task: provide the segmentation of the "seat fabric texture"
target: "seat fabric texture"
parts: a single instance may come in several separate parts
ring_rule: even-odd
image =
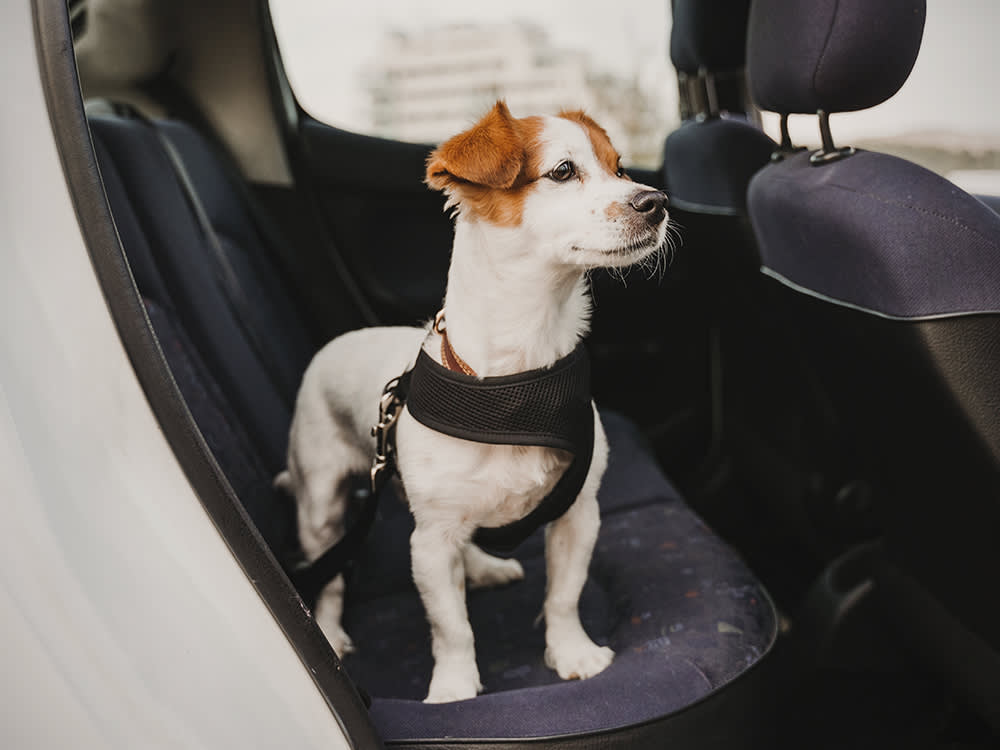
[[[926,13],[925,0],[885,0],[875,3],[868,0],[754,0],[750,10],[747,38],[751,91],[754,101],[761,109],[786,114],[815,114],[819,109],[829,113],[861,110],[883,102],[895,94],[906,80],[915,62],[921,41]]]
[[[142,247],[142,254],[128,247],[129,257],[139,290],[171,308],[243,420],[269,471],[276,473],[284,466],[287,447],[287,425],[297,386],[314,348],[303,332],[307,330],[279,280],[250,213],[209,144],[191,128],[174,121],[161,121],[155,126],[167,133],[182,157],[222,247],[252,304],[247,307],[254,320],[240,320],[221,290],[209,246],[152,128],[141,121],[99,116],[90,118],[103,174],[111,171],[113,182],[124,192],[134,220],[128,223],[130,245]],[[276,356],[263,363],[246,335],[248,326],[275,344]],[[113,209],[124,204],[117,196],[111,196]]]
[[[267,372],[246,336],[245,323],[237,320],[219,285],[206,241],[158,141],[147,123],[118,116],[91,116],[90,125],[105,188],[128,261],[169,367],[208,445],[260,533],[282,563],[289,566],[299,555],[293,504],[272,487],[273,478],[284,464],[294,390],[281,390]],[[230,186],[218,158],[194,131],[174,121],[165,123],[180,135],[175,142],[195,179],[205,179],[203,204],[217,227],[221,243],[260,307],[261,318],[253,323],[276,341],[285,360],[272,366],[286,369],[289,382],[301,377],[312,349],[301,333],[305,329],[274,273],[238,193]]]
[[[750,184],[749,208],[766,271],[812,295],[890,317],[918,318],[1000,310],[1000,216],[983,203],[927,169],[890,155],[861,151],[848,158],[816,168],[805,151],[760,171]]]
[[[620,416],[604,414],[612,455],[600,496],[604,521],[581,606],[584,621],[594,638],[617,649],[617,659],[603,674],[583,682],[563,682],[542,664],[544,628],[533,624],[544,595],[543,532],[539,532],[518,549],[528,580],[498,590],[469,592],[469,603],[486,694],[470,701],[436,706],[422,704],[431,669],[428,627],[410,576],[407,539],[413,523],[404,503],[390,494],[381,500],[379,519],[363,553],[350,572],[345,624],[359,648],[346,662],[351,675],[374,696],[370,715],[384,738],[529,737],[608,730],[683,710],[742,676],[768,653],[776,634],[776,614],[766,591],[737,556],[702,524],[659,471],[632,424]],[[292,501],[273,490],[270,479],[283,466],[295,384],[313,352],[299,314],[270,263],[265,242],[231,173],[206,140],[184,124],[92,115],[92,132],[104,184],[128,261],[169,367],[200,430],[255,525],[287,570],[298,557]],[[183,156],[221,243],[247,291],[260,304],[252,321],[239,320],[215,276],[209,245],[151,127],[163,128]],[[285,362],[264,362],[246,334],[247,325],[271,338]]]

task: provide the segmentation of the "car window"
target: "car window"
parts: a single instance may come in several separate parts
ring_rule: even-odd
[[[635,0],[625,12],[608,13],[609,3],[592,0],[509,0],[503,3],[474,3],[467,0],[371,0],[362,3],[331,0],[271,0],[271,12],[287,75],[301,106],[314,118],[353,131],[417,143],[436,143],[465,128],[502,96],[516,116],[553,113],[563,108],[583,108],[605,126],[627,165],[656,168],[661,162],[664,138],[678,124],[676,76],[668,58],[669,21],[668,0]]]
[[[859,112],[831,115],[831,129],[837,145],[851,145],[894,154],[918,163],[949,178],[970,192],[1000,195],[1000,84],[997,79],[1000,55],[995,39],[1000,25],[1000,4],[993,0],[928,0],[925,30],[918,58],[908,80],[894,97],[879,106]],[[819,135],[815,116],[792,116],[789,129],[794,143],[818,147]],[[772,137],[778,138],[778,117],[764,114],[764,126]]]

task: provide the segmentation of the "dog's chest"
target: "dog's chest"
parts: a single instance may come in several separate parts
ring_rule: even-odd
[[[481,498],[478,509],[482,516],[477,524],[483,526],[500,526],[524,517],[539,504],[552,489],[569,464],[571,459],[566,452],[548,448],[513,446],[484,446],[486,455],[477,462],[478,469],[469,476],[468,493]]]
[[[457,522],[490,527],[501,526],[524,517],[550,492],[570,463],[570,454],[556,449],[528,446],[492,445],[452,438],[430,430],[411,419],[401,419],[399,427],[400,474],[414,515],[452,515]]]

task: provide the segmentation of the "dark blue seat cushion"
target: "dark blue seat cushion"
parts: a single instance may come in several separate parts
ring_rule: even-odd
[[[288,427],[297,384],[314,350],[291,296],[284,290],[240,191],[219,157],[201,135],[189,127],[176,121],[159,121],[155,126],[167,133],[182,156],[221,245],[250,304],[247,310],[234,310],[222,288],[208,242],[149,122],[114,116],[90,116],[90,122],[101,171],[122,240],[139,290],[176,318],[232,404],[270,473],[275,474],[284,467]],[[269,362],[263,362],[247,332],[250,328],[274,350]],[[242,320],[242,314],[252,314],[253,320]]]
[[[743,216],[746,212],[746,197],[747,185],[754,174],[768,162],[777,145],[764,133],[741,117],[686,121],[667,137],[664,153],[664,179],[672,206],[694,213]]]
[[[386,741],[428,738],[519,738],[578,733],[631,725],[680,711],[740,676],[769,652],[776,634],[776,615],[767,593],[741,560],[700,521],[654,465],[633,426],[619,415],[603,414],[612,453],[600,496],[603,523],[580,608],[585,627],[595,640],[616,650],[616,659],[606,671],[586,681],[564,682],[543,664],[544,627],[535,622],[543,603],[545,584],[544,547],[542,531],[523,544],[516,555],[525,567],[526,580],[498,589],[469,592],[468,605],[476,640],[477,660],[486,693],[472,700],[439,705],[423,705],[432,667],[428,624],[410,576],[408,536],[413,523],[404,503],[391,496],[384,497],[372,538],[348,585],[345,626],[359,650],[344,660],[350,675],[374,697],[370,714]]]
[[[169,367],[205,440],[260,533],[278,558],[287,566],[300,556],[292,502],[270,486],[275,473],[283,466],[295,384],[282,389],[265,370],[247,336],[245,327],[227,304],[210,262],[210,251],[185,196],[148,122],[113,116],[91,116],[90,122],[104,185],[128,261]],[[202,137],[180,123],[160,123],[170,130],[204,193],[203,203],[261,319],[250,322],[273,339],[289,383],[296,383],[311,353],[302,325],[283,290],[240,199],[241,194]]]
[[[228,400],[205,366],[191,341],[172,314],[150,298],[144,298],[145,307],[171,372],[205,440],[247,513],[271,550],[287,570],[302,558],[298,541],[294,505],[290,499],[273,487],[273,478],[233,410]]]
[[[806,151],[760,170],[750,184],[748,206],[765,271],[800,290],[838,303],[894,318],[923,318],[1000,311],[1000,215],[942,177],[912,163],[884,154],[861,151],[846,159],[816,168],[810,164]]]

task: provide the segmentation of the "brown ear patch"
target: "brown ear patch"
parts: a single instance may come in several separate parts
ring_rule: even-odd
[[[620,162],[620,155],[612,144],[606,131],[601,126],[582,110],[562,110],[558,116],[581,125],[585,130],[591,143],[597,159],[608,172],[613,175],[618,173]]]
[[[525,159],[525,150],[515,121],[504,102],[498,101],[492,109],[472,128],[451,138],[432,153],[428,161],[426,180],[431,187],[442,190],[453,179],[482,186],[501,189],[511,187],[522,169]]]
[[[431,188],[445,191],[449,197],[449,204],[458,204],[463,213],[503,226],[517,226],[521,220],[523,201],[539,171],[538,142],[543,120],[538,117],[514,119],[503,101],[498,101],[491,111],[470,129],[453,137],[432,152],[427,163],[426,182]]]

